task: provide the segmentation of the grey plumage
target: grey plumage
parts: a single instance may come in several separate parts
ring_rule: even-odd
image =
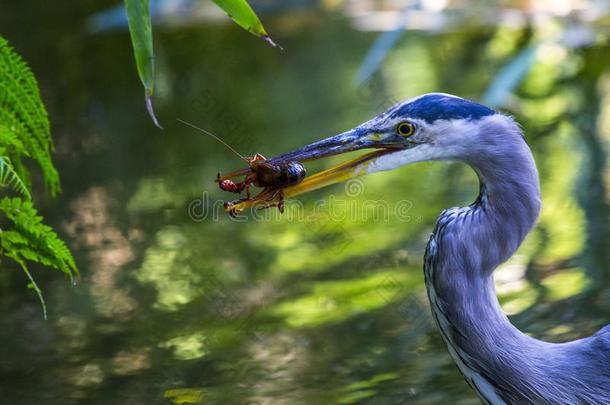
[[[431,93],[403,102],[351,130],[279,156],[277,160],[306,160],[374,147],[377,151],[307,179],[299,187],[300,192],[309,190],[354,176],[388,170],[422,161],[451,160],[464,162],[473,168],[480,180],[480,193],[476,201],[468,207],[447,209],[441,214],[427,247],[424,264],[425,281],[434,318],[450,353],[468,382],[487,404],[610,404],[610,325],[591,337],[561,344],[548,343],[527,336],[511,324],[502,310],[495,294],[493,272],[515,252],[535,223],[541,207],[538,173],[530,150],[519,127],[512,118],[469,100],[446,94]],[[405,133],[400,127],[413,129]]]
[[[534,224],[540,209],[540,194],[537,171],[530,151],[517,125],[508,117],[500,116],[494,119],[482,118],[475,124],[479,131],[477,135],[480,141],[476,147],[463,148],[454,158],[469,164],[477,173],[481,183],[480,195],[470,207],[446,209],[440,216],[427,248],[425,259],[425,278],[434,317],[455,361],[471,386],[489,403],[526,404],[610,404],[610,325],[591,337],[563,344],[548,343],[531,338],[514,327],[501,310],[494,291],[493,270],[513,254]]]

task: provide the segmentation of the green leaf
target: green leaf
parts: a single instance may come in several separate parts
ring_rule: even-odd
[[[273,46],[282,49],[282,47],[275,43],[270,37],[263,26],[261,22],[246,0],[213,0],[218,6],[228,14],[228,16],[240,26],[253,34],[261,38]]]
[[[38,214],[31,201],[18,198],[3,197],[0,201],[0,209],[13,224],[13,227],[0,231],[0,255],[4,255],[20,263],[28,261],[36,262],[62,271],[71,278],[78,272],[73,256],[65,244],[51,228],[42,222],[43,218]]]
[[[0,209],[13,224],[13,227],[7,230],[0,230],[0,256],[5,256],[16,262],[24,272],[29,280],[28,287],[35,291],[40,301],[43,311],[44,318],[47,319],[46,305],[41,291],[34,279],[27,266],[27,262],[34,262],[60,270],[72,278],[78,271],[71,253],[65,244],[50,227],[42,223],[42,218],[37,212],[30,201],[17,198],[3,197],[0,201]]]
[[[5,197],[0,199],[0,225],[0,258],[6,257],[18,263],[29,280],[28,287],[34,290],[38,296],[46,320],[46,306],[41,292],[28,268],[30,261],[61,270],[71,278],[78,271],[71,253],[65,244],[50,227],[44,224],[30,200],[29,173],[24,161],[26,157],[32,158],[39,164],[46,184],[53,196],[59,191],[59,176],[50,157],[53,148],[48,117],[33,73],[17,53],[11,48],[6,40],[0,36],[0,188],[9,187],[26,198],[13,198]]]
[[[46,185],[54,196],[59,190],[59,176],[50,158],[53,147],[47,113],[41,98],[36,79],[29,68],[17,53],[11,48],[6,40],[0,36],[0,148],[3,154],[11,158],[13,166],[20,175],[24,183],[28,180],[25,176],[25,168],[20,159],[20,155],[29,156],[36,160],[42,171]]]
[[[155,125],[162,129],[155,115],[152,103],[152,97],[154,90],[154,79],[155,75],[153,42],[149,0],[125,0],[125,4],[128,20],[129,29],[133,47],[136,64],[139,76],[145,89],[145,101],[148,112]]]
[[[9,153],[29,156],[29,154],[25,148],[22,141],[19,137],[15,132],[10,130],[5,126],[0,123],[0,154]]]
[[[0,156],[0,187],[9,187],[15,191],[25,196],[30,200],[31,196],[28,189],[20,177],[14,169],[9,158],[5,156]]]

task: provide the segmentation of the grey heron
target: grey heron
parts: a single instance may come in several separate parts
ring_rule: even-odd
[[[434,319],[451,356],[466,380],[484,402],[490,404],[610,404],[610,324],[592,336],[567,343],[551,343],[538,340],[523,333],[513,326],[502,310],[495,293],[493,273],[497,266],[511,257],[536,222],[541,206],[539,180],[535,162],[519,126],[511,117],[469,100],[447,94],[431,93],[398,104],[370,120],[348,131],[271,159],[275,162],[308,160],[364,149],[376,149],[361,157],[307,178],[301,183],[284,189],[284,195],[289,197],[356,176],[393,169],[421,161],[461,161],[472,167],[480,180],[480,192],[475,202],[466,207],[446,209],[441,213],[427,246],[424,262],[424,279]]]

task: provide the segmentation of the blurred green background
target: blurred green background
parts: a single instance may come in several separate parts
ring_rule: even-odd
[[[508,1],[492,8],[487,2],[432,0],[421,1],[263,0],[251,2],[274,39],[286,48],[282,53],[236,27],[207,1],[158,1],[154,3],[157,68],[156,109],[165,131],[155,129],[146,114],[126,26],[115,1],[49,3],[27,0],[2,4],[0,31],[33,68],[49,111],[63,191],[57,199],[36,195],[40,210],[73,249],[82,274],[74,286],[54,272],[35,268],[35,275],[46,296],[50,316],[46,323],[21,271],[0,270],[0,402],[24,404],[460,404],[479,403],[452,362],[431,321],[423,283],[422,255],[437,214],[445,207],[470,204],[479,189],[472,170],[460,164],[421,164],[319,191],[289,204],[287,215],[247,213],[238,223],[220,212],[218,202],[232,197],[216,189],[215,174],[239,168],[241,162],[220,144],[174,121],[178,117],[212,130],[244,154],[272,156],[357,125],[396,102],[425,92],[440,91],[484,101],[516,116],[533,148],[541,177],[544,205],[539,224],[515,256],[496,272],[497,291],[512,322],[528,334],[555,342],[589,335],[610,321],[610,194],[606,147],[610,136],[610,8],[602,1]],[[332,163],[333,159],[308,167],[314,171]]]

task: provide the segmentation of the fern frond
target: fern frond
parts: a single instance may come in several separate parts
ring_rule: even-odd
[[[59,177],[50,157],[53,147],[47,113],[41,98],[36,80],[30,69],[21,58],[8,44],[6,40],[0,36],[0,188],[8,187],[28,198],[13,198],[5,197],[0,199],[0,211],[6,218],[0,217],[0,257],[7,257],[19,264],[29,280],[28,287],[33,289],[38,296],[46,319],[46,306],[41,292],[28,268],[30,261],[60,270],[71,277],[78,272],[71,252],[50,226],[45,225],[32,204],[29,189],[30,183],[28,170],[23,160],[24,156],[32,158],[40,165],[45,183],[53,196],[59,191]]]
[[[0,187],[8,187],[21,194],[25,196],[29,199],[32,199],[28,189],[13,167],[9,158],[5,156],[0,156]]]
[[[49,190],[53,196],[59,191],[59,176],[49,156],[53,148],[52,140],[50,136],[50,126],[46,110],[40,96],[36,79],[29,68],[17,53],[15,53],[4,38],[0,37],[0,123],[18,137],[25,149],[30,152],[30,156],[38,162]]]
[[[78,273],[73,256],[65,244],[51,228],[42,222],[43,218],[38,214],[31,201],[18,198],[3,197],[0,201],[0,209],[13,224],[12,229],[1,231],[0,244],[0,252],[18,262],[33,261],[60,270],[70,277]]]
[[[29,156],[29,154],[25,148],[22,141],[15,133],[5,126],[0,123],[0,153],[5,154],[16,154]]]

